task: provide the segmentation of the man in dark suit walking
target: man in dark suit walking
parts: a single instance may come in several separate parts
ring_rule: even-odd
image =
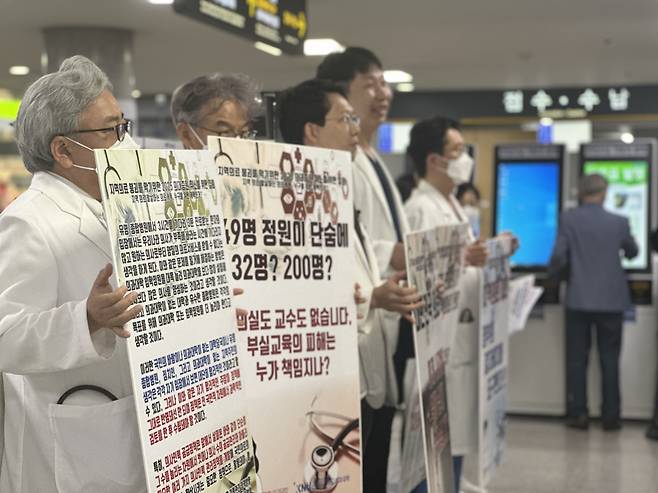
[[[621,216],[607,212],[603,207],[608,185],[606,179],[597,173],[582,178],[579,189],[580,206],[564,212],[561,217],[558,233],[549,268],[549,277],[554,277],[568,268],[566,308],[566,354],[567,426],[586,430],[588,426],[588,413],[586,391],[588,356],[590,350],[592,327],[596,327],[596,335],[602,378],[602,425],[605,430],[618,430],[621,426],[620,418],[619,361],[622,338],[623,312],[630,307],[630,297],[626,277],[621,264],[620,252],[630,259],[637,255],[639,249],[631,234],[628,220]]]

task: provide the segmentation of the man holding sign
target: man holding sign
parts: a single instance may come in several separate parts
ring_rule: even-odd
[[[468,224],[468,217],[453,194],[455,187],[470,180],[474,164],[464,147],[464,141],[457,122],[440,117],[419,122],[413,127],[407,152],[413,162],[416,172],[421,178],[418,185],[405,205],[405,209],[412,232],[448,225]],[[477,450],[478,424],[478,311],[479,271],[473,267],[483,267],[487,260],[488,253],[485,243],[471,236],[465,254],[466,270],[460,282],[459,313],[459,323],[455,329],[446,370],[450,432],[454,467],[455,491],[459,491],[463,456]]]
[[[116,339],[130,336],[124,325],[139,314],[142,307],[133,305],[137,295],[113,284],[110,245],[91,148],[133,148],[129,121],[125,120],[105,74],[89,60],[78,55],[64,61],[58,71],[44,76],[31,85],[24,95],[16,122],[16,140],[26,168],[33,174],[31,187],[5,211],[0,219],[0,346],[0,371],[4,372],[5,418],[5,453],[0,474],[0,490],[9,492],[68,491],[142,492],[145,487],[125,345]]]
[[[399,283],[404,273],[399,273],[382,282],[372,244],[365,230],[358,219],[358,211],[355,210],[356,256],[355,297],[359,306],[359,341],[361,401],[361,433],[364,462],[368,462],[370,450],[367,443],[371,433],[373,413],[387,402],[393,403],[396,396],[392,387],[395,377],[392,355],[384,340],[380,308],[387,311],[396,312],[408,317],[412,311],[422,306],[415,288],[402,287]],[[358,143],[359,121],[347,99],[344,90],[337,84],[323,80],[308,80],[285,92],[279,104],[281,132],[286,142],[349,151],[354,155]],[[367,475],[364,479],[364,491],[371,491]]]

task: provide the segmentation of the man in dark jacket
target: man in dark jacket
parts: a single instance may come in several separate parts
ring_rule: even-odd
[[[626,277],[621,264],[620,252],[627,258],[634,258],[638,252],[637,244],[631,235],[628,219],[608,212],[602,207],[607,191],[607,181],[602,175],[592,174],[582,178],[579,190],[581,204],[577,208],[566,211],[561,216],[559,229],[549,268],[549,277],[555,276],[565,269],[569,270],[566,303],[566,356],[567,426],[583,429],[588,428],[588,413],[586,391],[588,357],[591,341],[591,328],[595,326],[602,378],[602,425],[605,430],[618,430],[621,426],[620,418],[619,359],[621,349],[623,313],[630,305],[630,297]]]

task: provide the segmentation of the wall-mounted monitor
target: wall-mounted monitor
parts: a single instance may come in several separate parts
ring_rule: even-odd
[[[633,259],[623,259],[622,264],[627,271],[641,273],[651,272],[651,258],[649,246],[649,235],[651,230],[652,190],[652,169],[654,161],[655,143],[649,140],[627,144],[620,142],[601,142],[586,144],[581,147],[580,162],[581,175],[596,173],[603,175],[608,181],[609,185],[604,207],[611,212],[628,217],[631,233],[639,246],[639,254]]]
[[[510,264],[514,270],[521,271],[542,272],[547,268],[556,236],[562,199],[562,177],[564,148],[560,145],[519,144],[497,146],[495,152],[495,185],[493,206],[494,234],[510,231],[520,239],[520,247],[510,259]]]

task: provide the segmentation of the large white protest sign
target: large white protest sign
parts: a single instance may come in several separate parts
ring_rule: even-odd
[[[117,281],[139,294],[138,302],[144,307],[143,314],[131,323],[132,335],[127,345],[148,490],[153,493],[198,492],[246,492],[257,486],[246,414],[246,402],[238,355],[235,311],[233,307],[224,248],[224,222],[218,194],[219,182],[212,157],[207,151],[136,150],[96,150],[96,160]]]
[[[510,270],[508,258],[510,247],[510,239],[493,239],[487,241],[488,257],[487,262],[482,270],[480,298],[479,363],[480,368],[479,383],[479,479],[481,485],[486,485],[501,462],[505,444],[508,379],[507,371],[508,353],[509,291]]]
[[[226,215],[227,257],[235,286],[245,291],[235,302],[248,313],[239,320],[238,329],[249,407],[249,424],[253,434],[260,481],[264,492],[289,493],[319,491],[356,492],[361,490],[359,434],[358,427],[360,412],[356,311],[354,303],[354,252],[352,242],[353,213],[350,156],[347,152],[236,139],[211,138],[208,143],[221,178],[220,194]]]
[[[463,268],[463,254],[468,235],[468,225],[453,225],[409,234],[404,238],[407,264],[407,274],[409,285],[416,287],[426,305],[415,313],[414,338],[424,446],[428,492],[453,492],[452,458],[451,454],[446,387],[446,370],[453,330],[457,324],[459,295],[459,283]],[[443,283],[443,293],[439,297],[438,288],[439,280]]]

